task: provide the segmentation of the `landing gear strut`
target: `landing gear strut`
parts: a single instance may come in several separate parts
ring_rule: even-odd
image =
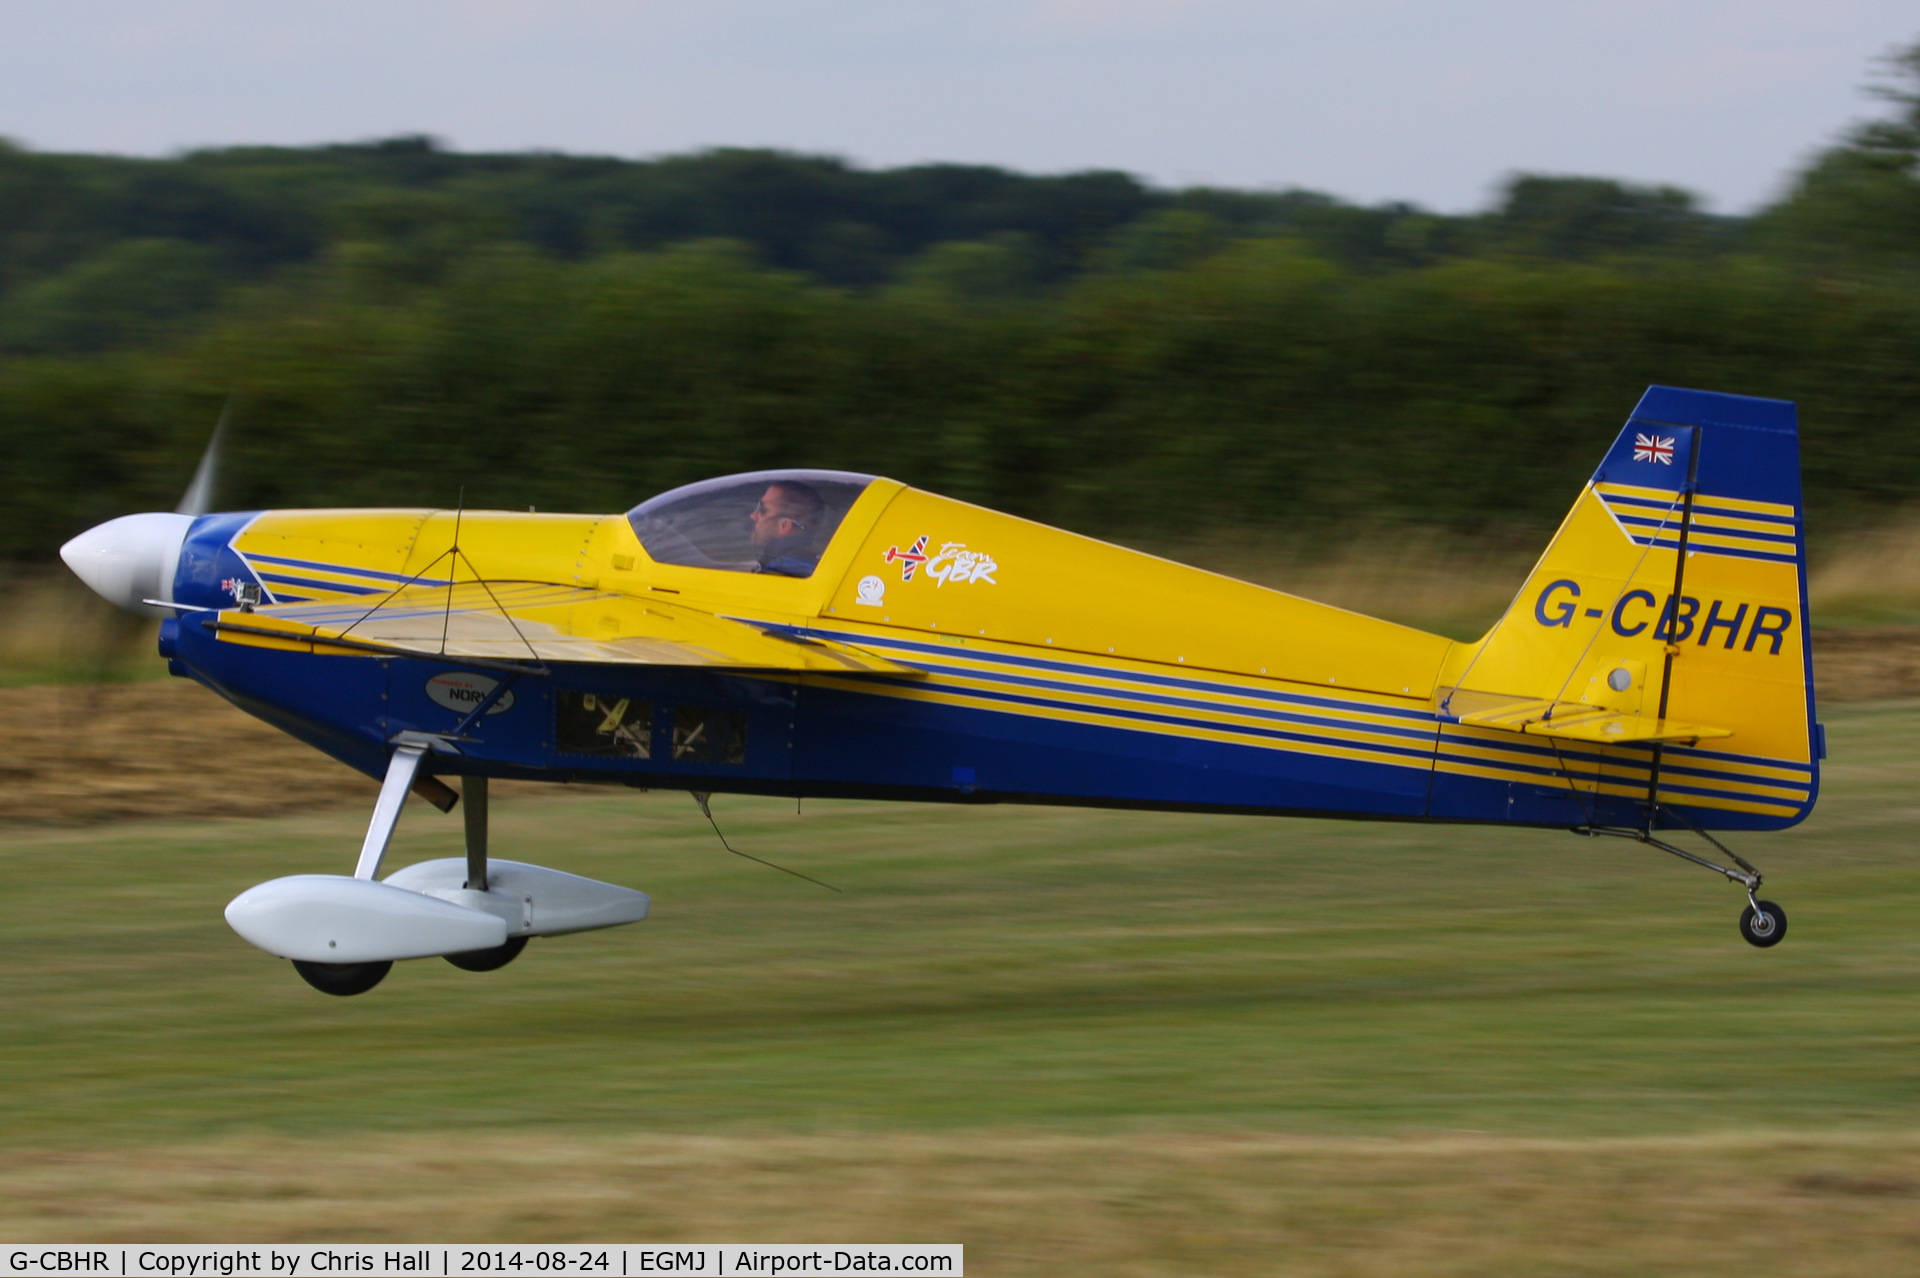
[[[1742,886],[1746,892],[1748,905],[1740,917],[1739,926],[1742,938],[1755,947],[1768,948],[1779,943],[1787,932],[1787,915],[1775,902],[1755,898],[1764,878],[1757,868],[1672,808],[1654,809],[1646,829],[1593,826],[1574,827],[1574,832],[1591,836],[1606,836],[1628,838],[1713,871]],[[1735,863],[1740,868],[1732,869],[1673,845],[1653,835],[1651,829],[1652,821],[1663,811],[1673,816]]]
[[[488,777],[476,775],[467,777],[462,781],[463,817],[467,870],[464,889],[485,892],[488,888],[488,832],[489,796]]]
[[[462,780],[463,814],[467,871],[464,889],[483,892],[489,890],[488,849],[488,777],[475,775]],[[511,935],[502,945],[486,949],[443,955],[449,963],[465,971],[484,972],[498,970],[514,960],[526,948],[526,935]]]
[[[423,746],[402,746],[392,758],[356,868],[355,878],[365,880],[376,878],[402,808],[425,751]],[[332,963],[292,959],[295,970],[312,988],[333,996],[348,997],[366,993],[378,985],[392,969],[392,960],[347,963]]]

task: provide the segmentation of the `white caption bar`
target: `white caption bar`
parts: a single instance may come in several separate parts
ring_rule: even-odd
[[[350,1244],[323,1245],[191,1244],[15,1245],[0,1248],[0,1278],[339,1278],[532,1278],[543,1275],[589,1278],[636,1278],[641,1275],[707,1275],[716,1278],[784,1278],[791,1275],[888,1274],[957,1276],[965,1274],[963,1244],[580,1244],[533,1246],[496,1245]]]

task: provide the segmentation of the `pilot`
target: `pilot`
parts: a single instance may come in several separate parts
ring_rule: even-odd
[[[750,541],[755,548],[760,572],[799,577],[810,576],[823,550],[818,537],[824,526],[825,503],[815,488],[800,481],[779,480],[769,486],[749,516],[753,526]]]

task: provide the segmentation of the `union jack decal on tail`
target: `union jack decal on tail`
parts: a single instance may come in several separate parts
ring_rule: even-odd
[[[1636,432],[1633,460],[1638,461],[1655,462],[1671,466],[1674,454],[1675,437],[1661,437]]]

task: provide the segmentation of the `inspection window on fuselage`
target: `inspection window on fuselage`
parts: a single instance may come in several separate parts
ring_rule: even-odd
[[[658,563],[809,578],[845,515],[874,476],[819,470],[773,470],[723,477],[680,487],[652,498],[629,511],[628,518],[649,557]]]
[[[562,689],[556,694],[556,743],[560,753],[648,760],[651,756],[652,705],[648,701],[605,694]]]
[[[743,713],[679,705],[673,710],[672,756],[675,761],[740,764],[745,762],[746,748],[747,716]]]

